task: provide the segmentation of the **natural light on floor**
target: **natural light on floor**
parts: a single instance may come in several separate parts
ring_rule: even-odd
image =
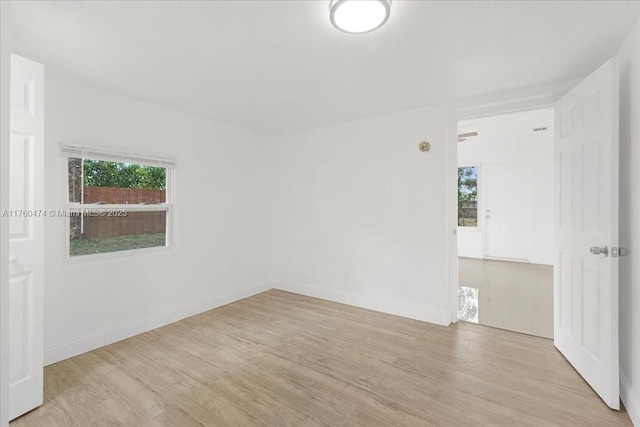
[[[478,314],[479,310],[478,305],[478,300],[479,288],[463,286],[458,286],[458,319],[461,320],[474,323],[478,323]]]

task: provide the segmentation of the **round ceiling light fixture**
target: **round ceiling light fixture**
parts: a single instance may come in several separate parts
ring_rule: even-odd
[[[391,0],[331,0],[330,5],[330,19],[332,24],[341,31],[352,34],[361,34],[370,32],[375,30],[382,26],[388,19],[390,15]]]

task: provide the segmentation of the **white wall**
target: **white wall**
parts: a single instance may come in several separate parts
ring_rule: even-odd
[[[45,79],[46,208],[63,209],[66,198],[66,169],[58,147],[62,141],[175,156],[178,161],[175,252],[106,259],[67,260],[64,245],[68,230],[65,219],[46,219],[45,363],[51,363],[268,288],[272,286],[442,324],[451,321],[450,267],[446,248],[452,237],[447,231],[447,185],[444,179],[450,159],[447,143],[451,113],[466,103],[419,109],[276,138],[271,138],[52,78]],[[499,105],[502,100],[536,95],[555,96],[566,91],[572,82],[563,83],[486,97],[473,102]],[[421,153],[416,146],[427,137],[434,148],[428,153]]]
[[[620,80],[620,245],[629,249],[629,257],[620,259],[620,350],[621,392],[624,403],[635,425],[640,426],[640,222],[640,127],[640,20],[634,28],[619,52]]]
[[[270,225],[261,220],[261,212],[267,202],[264,159],[270,141],[264,136],[103,92],[48,78],[45,82],[46,209],[62,209],[66,200],[67,170],[58,145],[63,141],[93,146],[169,155],[177,158],[174,251],[143,255],[130,252],[113,259],[90,256],[67,259],[64,240],[68,238],[67,221],[61,218],[46,218],[45,252],[45,360],[47,364],[258,292],[267,288],[266,228]]]
[[[484,242],[486,229],[484,196],[487,188],[483,188],[483,168],[488,166],[520,163],[529,165],[532,179],[532,216],[531,228],[519,230],[530,242],[530,262],[538,264],[553,264],[553,172],[554,141],[553,130],[553,108],[546,108],[459,121],[458,131],[462,133],[476,131],[480,134],[458,144],[458,166],[480,165],[478,229],[462,227],[458,228],[458,255],[479,258],[484,256]],[[548,126],[548,131],[533,132],[534,128]]]
[[[482,228],[476,227],[459,227],[457,230],[457,253],[458,257],[476,258],[480,259],[484,258],[484,238],[483,240],[484,233]],[[479,215],[483,214],[479,206]]]
[[[275,193],[274,222],[274,270],[275,286],[283,289],[442,324],[449,324],[446,241],[447,197],[444,177],[447,173],[447,132],[448,108],[436,107],[383,116],[289,135],[279,138],[272,151]],[[423,153],[418,150],[418,143],[426,137],[432,142],[431,152]]]
[[[499,94],[464,102],[418,109],[290,134],[278,138],[271,150],[273,184],[274,188],[272,269],[273,287],[444,325],[451,323],[454,304],[451,283],[453,273],[448,251],[453,241],[453,212],[446,209],[454,200],[454,177],[449,184],[446,178],[452,158],[448,144],[453,138],[453,113],[482,105],[491,114],[506,111],[505,103],[519,98],[519,107],[529,107],[556,99],[576,83],[561,82],[556,84]],[[424,154],[418,150],[419,142],[426,139],[431,142],[432,150]]]
[[[10,11],[10,1],[2,1],[0,5],[0,211],[8,208],[9,178],[9,112],[10,98],[9,94],[10,82],[10,56],[11,52]],[[9,295],[8,268],[0,268],[0,427],[8,426],[8,395],[9,385],[8,344],[9,326],[8,299]],[[8,234],[8,218],[0,217],[0,265],[5,266],[9,265],[9,239],[5,238]]]

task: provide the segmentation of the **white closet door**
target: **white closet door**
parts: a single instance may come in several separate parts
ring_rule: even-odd
[[[9,280],[9,310],[10,322],[9,345],[9,418],[13,419],[42,404],[43,398],[43,246],[44,219],[38,211],[43,209],[44,127],[43,65],[12,54],[11,61],[10,147],[10,202],[9,247],[10,257]]]

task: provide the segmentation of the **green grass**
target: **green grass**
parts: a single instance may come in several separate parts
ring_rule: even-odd
[[[163,246],[165,246],[165,233],[158,233],[156,234],[146,234],[122,236],[107,238],[85,239],[74,239],[70,241],[70,255],[73,256],[95,254],[136,249]]]
[[[458,221],[458,226],[469,227],[477,227],[477,219],[475,218],[459,218]]]

